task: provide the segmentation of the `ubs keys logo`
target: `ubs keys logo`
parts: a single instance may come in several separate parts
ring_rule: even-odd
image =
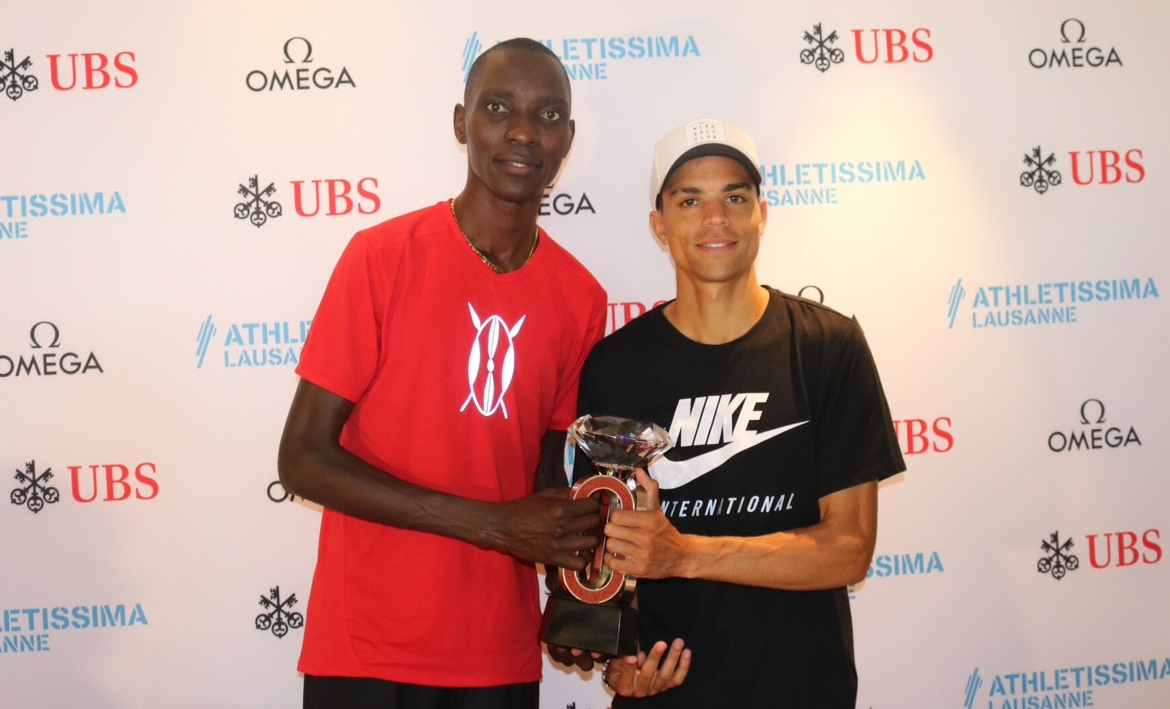
[[[468,380],[471,392],[460,409],[462,413],[472,401],[482,415],[490,417],[498,410],[502,410],[505,420],[508,416],[504,398],[513,378],[515,367],[514,339],[518,334],[527,316],[523,316],[510,328],[499,315],[493,315],[482,321],[472,305],[468,303],[471,319],[477,331],[468,360]]]
[[[24,471],[17,470],[15,478],[20,486],[11,492],[10,499],[11,503],[20,506],[25,506],[34,513],[38,513],[44,508],[45,504],[55,504],[60,498],[59,491],[46,483],[54,476],[50,467],[38,475],[35,471],[35,461],[30,461],[26,463]]]
[[[1026,187],[1031,187],[1039,194],[1045,194],[1051,186],[1059,186],[1062,181],[1061,173],[1053,168],[1056,163],[1055,153],[1051,153],[1046,157],[1042,157],[1041,147],[1037,146],[1032,151],[1031,155],[1025,155],[1024,162],[1029,169],[1020,174],[1020,185]]]
[[[279,218],[283,212],[282,204],[270,198],[276,193],[275,183],[270,182],[264,189],[259,188],[258,174],[248,178],[247,186],[240,184],[237,191],[245,200],[236,204],[233,211],[235,218],[248,221],[258,228],[264,225],[269,218]]]
[[[841,64],[844,60],[844,52],[840,49],[829,46],[836,42],[838,38],[836,31],[830,32],[828,36],[823,36],[822,23],[818,23],[813,26],[813,32],[804,31],[803,40],[811,46],[801,51],[800,59],[803,64],[812,64],[822,73],[827,71],[834,64]]]
[[[1047,541],[1041,542],[1041,548],[1047,554],[1037,562],[1037,571],[1042,574],[1051,574],[1053,578],[1059,581],[1064,578],[1068,571],[1076,570],[1079,566],[1079,560],[1077,556],[1070,553],[1073,546],[1073,541],[1070,536],[1064,543],[1059,541],[1059,531],[1052,533]]]
[[[301,628],[305,622],[302,613],[290,610],[298,601],[296,594],[290,594],[287,599],[281,601],[279,586],[271,588],[268,597],[260,596],[259,604],[265,611],[255,617],[255,628],[263,631],[270,630],[275,637],[282,638],[287,634],[290,628]]]
[[[32,66],[31,58],[27,56],[19,62],[15,62],[15,50],[10,48],[4,52],[3,59],[0,63],[0,85],[4,86],[5,95],[13,101],[19,100],[25,93],[35,91],[40,87],[37,77],[25,72]]]

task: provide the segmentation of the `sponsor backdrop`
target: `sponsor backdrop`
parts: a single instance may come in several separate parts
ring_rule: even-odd
[[[880,367],[910,471],[882,487],[880,535],[869,577],[853,589],[861,708],[898,709],[1152,708],[1170,706],[1168,405],[1170,375],[1164,361],[1170,257],[1165,209],[1170,170],[1168,5],[1152,2],[987,3],[960,9],[929,2],[742,3],[728,9],[658,0],[573,4],[448,2],[432,7],[400,2],[70,2],[12,3],[0,23],[0,122],[6,135],[0,190],[0,460],[3,469],[0,704],[27,707],[296,707],[301,686],[296,670],[320,513],[276,483],[275,449],[295,383],[293,371],[329,271],[354,230],[454,195],[463,185],[465,158],[450,125],[470,60],[493,43],[521,34],[547,42],[572,75],[577,141],[542,210],[542,224],[600,278],[609,293],[611,330],[673,295],[672,267],[645,226],[651,145],[667,129],[698,116],[722,117],[747,129],[758,141],[770,218],[759,263],[763,281],[859,317]],[[602,709],[611,702],[597,675],[546,668],[542,707]]]

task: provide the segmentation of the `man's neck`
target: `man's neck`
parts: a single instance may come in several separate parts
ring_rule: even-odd
[[[669,322],[684,336],[699,343],[715,345],[728,343],[743,336],[760,320],[769,301],[768,291],[760,287],[753,271],[749,277],[735,283],[725,284],[695,284],[679,280],[677,299],[665,307],[664,314]]]
[[[466,238],[472,242],[476,249],[504,271],[514,270],[524,264],[533,247],[533,242],[536,232],[536,219],[540,205],[539,201],[527,203],[514,203],[465,189],[455,200],[454,209],[458,223]]]

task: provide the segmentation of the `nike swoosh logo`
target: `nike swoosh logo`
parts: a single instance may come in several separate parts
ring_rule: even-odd
[[[720,448],[683,461],[672,461],[664,457],[649,466],[648,472],[658,482],[661,489],[674,489],[687,484],[710,472],[723,464],[736,455],[752,447],[808,422],[804,421],[761,433],[753,433],[733,441]]]

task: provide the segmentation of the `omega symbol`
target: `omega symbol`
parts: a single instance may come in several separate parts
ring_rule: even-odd
[[[462,413],[472,401],[483,416],[492,416],[497,409],[502,410],[505,420],[508,416],[504,397],[511,383],[515,368],[515,355],[513,343],[527,316],[522,316],[511,329],[498,314],[481,321],[472,304],[468,303],[471,319],[477,330],[468,361],[468,378],[470,394],[460,409]]]
[[[1085,24],[1078,19],[1074,18],[1069,18],[1062,23],[1060,30],[1062,39],[1062,43],[1071,43],[1070,36],[1068,29],[1069,23],[1075,23],[1079,28],[1079,34],[1075,41],[1078,43],[1085,43]]]
[[[59,330],[54,323],[47,321],[42,321],[33,325],[30,331],[30,349],[40,349],[44,347],[39,338],[38,331],[45,332],[41,325],[47,325],[52,334],[48,348],[51,349],[59,347]]]

